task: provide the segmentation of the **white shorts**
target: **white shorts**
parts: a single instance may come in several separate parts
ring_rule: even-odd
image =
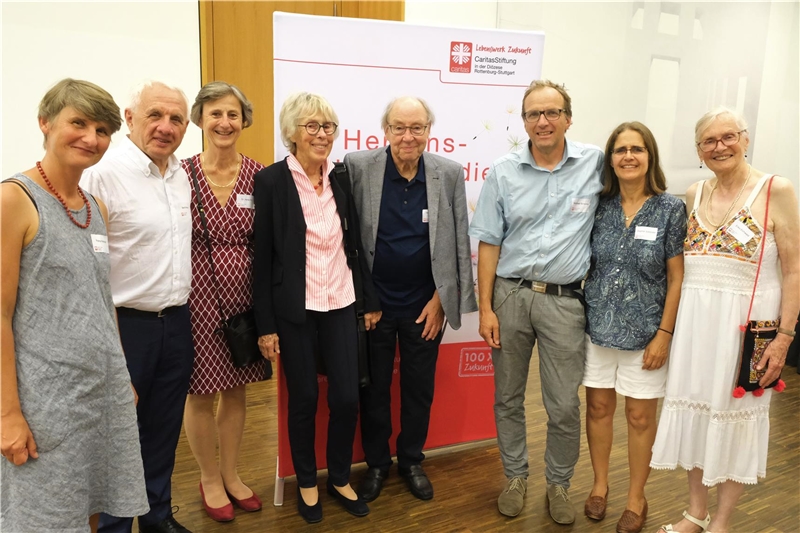
[[[583,385],[587,387],[597,388],[614,389],[621,395],[637,399],[651,399],[664,397],[665,393],[668,363],[655,370],[642,370],[644,350],[633,351],[621,350],[594,345],[587,333],[586,338],[586,358]]]

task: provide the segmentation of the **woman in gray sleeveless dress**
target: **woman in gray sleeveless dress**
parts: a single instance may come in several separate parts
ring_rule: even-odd
[[[106,235],[106,207],[77,187],[83,170],[99,161],[121,123],[119,109],[106,91],[89,82],[66,79],[55,85],[45,96],[39,106],[39,124],[45,138],[45,156],[35,167],[2,183],[2,219],[0,225],[3,261],[0,276],[0,354],[2,433],[0,449],[5,460],[0,460],[0,528],[4,533],[96,531],[98,512],[121,516],[143,515],[148,509],[136,420],[135,401],[119,338],[108,279],[110,265]]]

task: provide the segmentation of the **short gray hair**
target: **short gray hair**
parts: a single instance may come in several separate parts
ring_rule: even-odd
[[[183,101],[188,114],[189,107],[188,99],[182,89],[179,88],[160,81],[150,80],[145,80],[136,85],[131,91],[130,102],[128,107],[132,112],[136,111],[141,101],[141,94],[147,89],[159,86],[179,94]]]
[[[299,92],[291,95],[285,100],[281,108],[279,116],[280,133],[282,142],[292,154],[296,154],[296,144],[290,139],[299,127],[299,120],[318,114],[322,114],[325,120],[339,124],[338,116],[329,102],[322,96],[306,92]],[[334,135],[335,140],[339,134],[338,127]]]
[[[395,104],[402,100],[409,100],[418,102],[422,106],[426,113],[427,119],[427,123],[432,127],[435,121],[435,116],[432,110],[425,100],[419,97],[413,96],[403,96],[395,98],[388,103],[381,118],[381,128],[384,130],[389,126],[389,116]]]
[[[194,103],[191,108],[190,119],[198,128],[201,124],[203,107],[206,103],[217,100],[229,95],[235,96],[240,103],[242,114],[242,127],[246,128],[252,125],[253,121],[253,107],[251,103],[237,86],[221,81],[212,81],[203,86],[197,95]]]
[[[744,135],[748,138],[750,137],[746,132],[748,125],[746,120],[743,115],[739,112],[723,106],[719,106],[704,114],[697,122],[695,128],[695,143],[699,143],[702,135],[714,121],[723,116],[729,116],[734,119],[737,128],[745,132]]]

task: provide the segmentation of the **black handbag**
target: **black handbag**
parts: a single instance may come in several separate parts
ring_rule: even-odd
[[[233,366],[237,368],[243,368],[264,359],[265,367],[264,380],[272,377],[272,369],[271,362],[263,357],[258,346],[258,336],[253,308],[241,313],[226,318],[223,310],[219,290],[219,285],[216,275],[210,239],[194,163],[190,157],[189,161],[192,173],[192,180],[205,239],[220,318],[220,324],[215,333],[223,335],[230,352]]]

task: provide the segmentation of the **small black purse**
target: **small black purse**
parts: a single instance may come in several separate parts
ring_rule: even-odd
[[[265,364],[264,380],[272,377],[272,369],[271,362],[263,357],[258,346],[258,337],[254,313],[252,308],[244,312],[225,318],[219,293],[219,284],[216,276],[210,239],[200,191],[193,162],[190,157],[189,161],[192,172],[192,180],[202,225],[211,268],[212,278],[214,284],[220,318],[220,325],[214,333],[222,334],[230,351],[233,366],[237,368],[243,368],[253,363],[264,360]]]

